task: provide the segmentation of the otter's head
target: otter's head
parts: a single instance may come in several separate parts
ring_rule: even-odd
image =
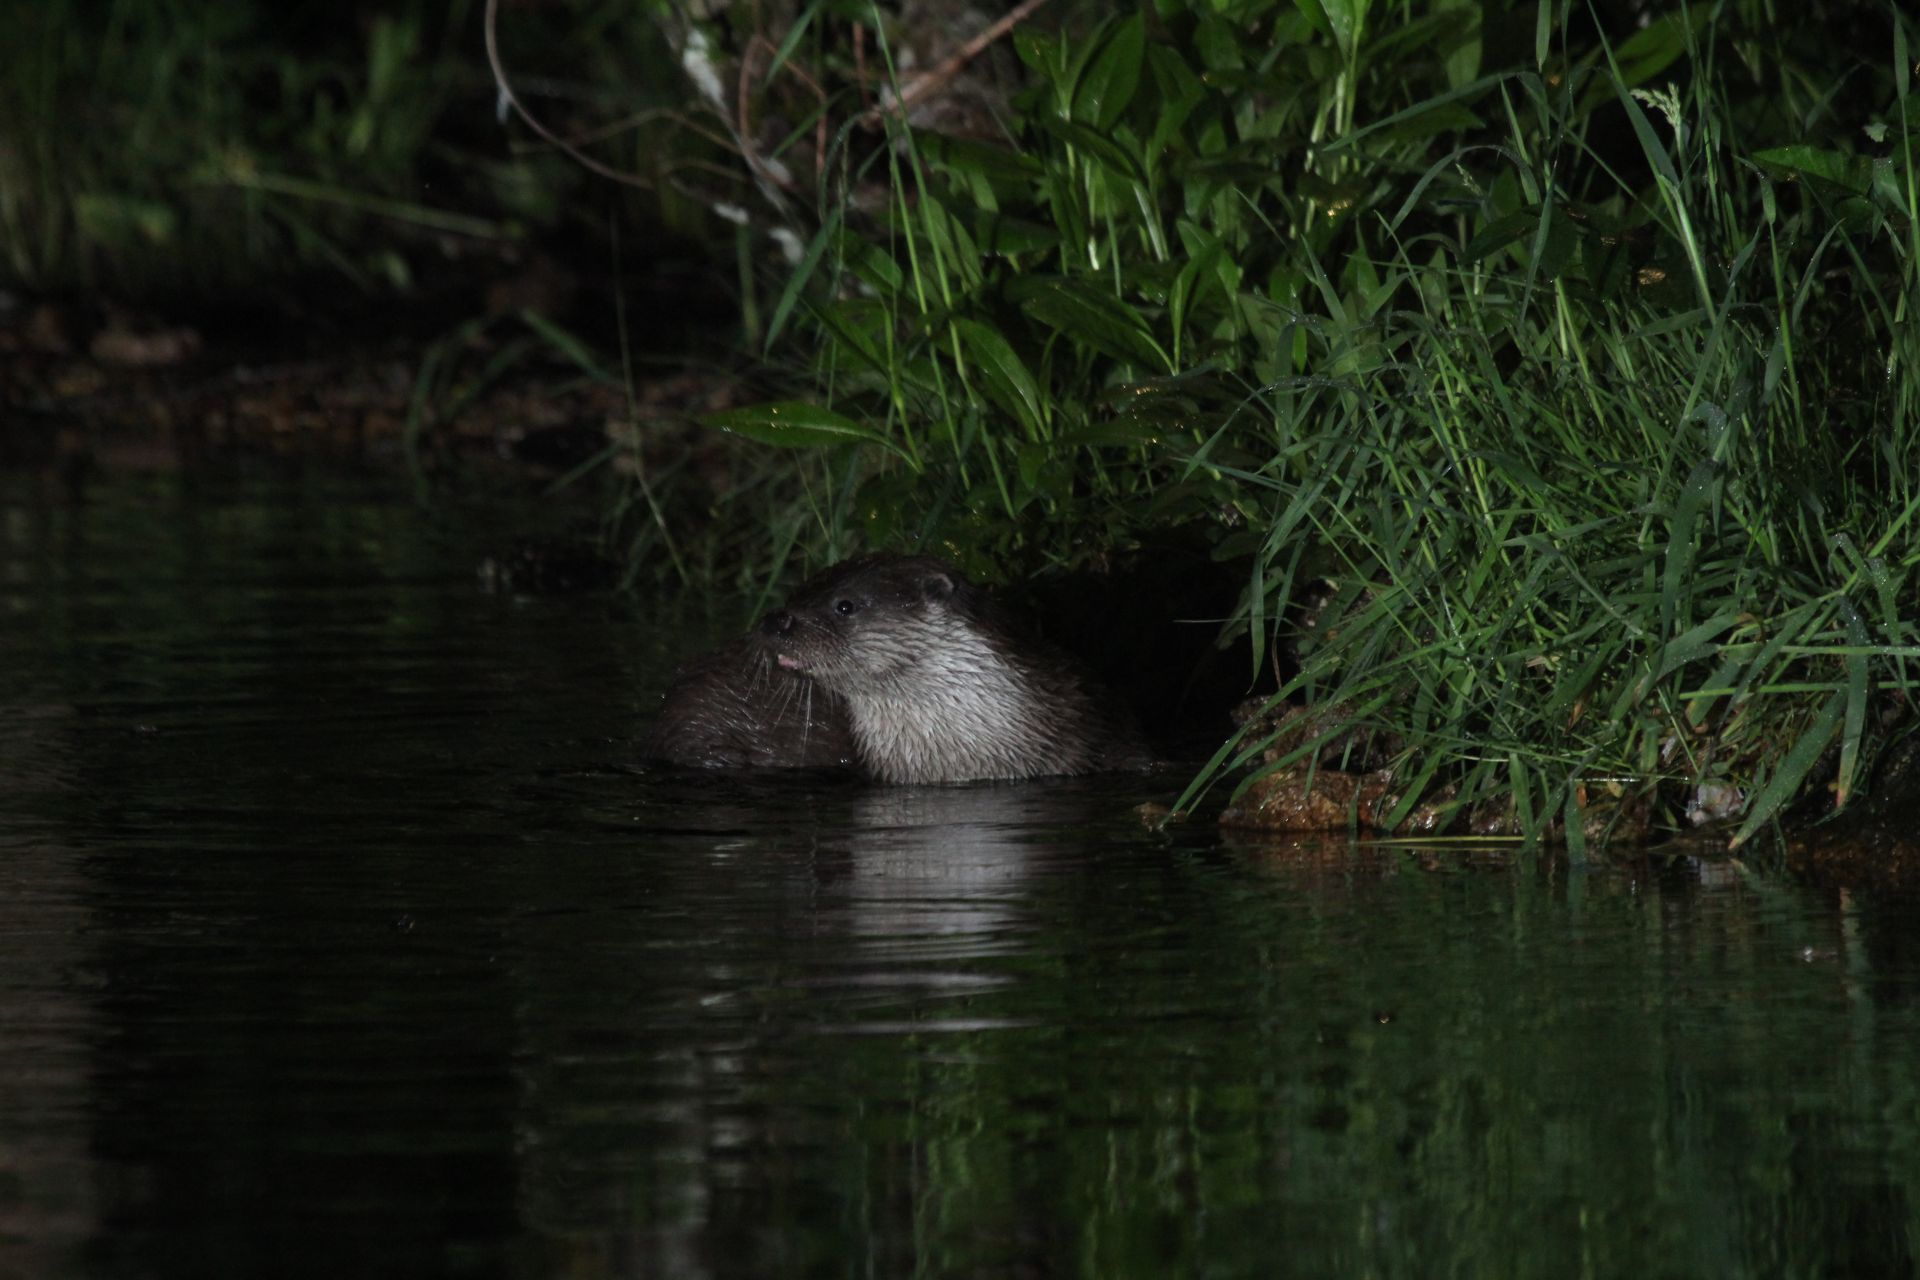
[[[939,647],[975,589],[952,565],[932,557],[882,554],[845,561],[805,582],[785,605],[768,615],[760,624],[761,642],[781,668],[802,673],[829,689],[849,697],[883,693],[913,680],[914,674]]]

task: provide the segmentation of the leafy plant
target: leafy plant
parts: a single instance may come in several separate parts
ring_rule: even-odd
[[[738,411],[714,424],[819,451],[823,540],[943,546],[964,556],[1079,558],[1172,523],[1210,527],[1220,555],[1250,566],[1237,623],[1290,666],[1283,691],[1396,741],[1397,821],[1423,801],[1539,834],[1602,804],[1668,822],[1736,813],[1745,840],[1819,780],[1845,802],[1885,731],[1908,715],[1916,637],[1908,612],[1916,560],[1916,187],[1905,15],[1879,6],[1839,6],[1866,35],[1853,46],[1809,39],[1755,3],[1671,10],[1612,40],[1583,6],[1314,0],[1195,6],[1167,2],[1060,33],[1016,35],[1031,81],[1007,139],[941,138],[897,130],[865,163],[885,171],[891,198],[879,217],[833,207],[782,289],[769,335],[807,347],[822,409],[780,405],[779,416],[831,431],[782,429],[772,412]],[[1205,770],[1189,801],[1225,767],[1259,765],[1262,735],[1251,731]]]
[[[477,36],[480,4],[413,1],[378,6],[286,5],[229,0],[183,5],[157,0],[39,0],[0,8],[0,281],[42,290],[221,299],[268,292],[294,274],[318,276],[372,296],[404,290],[454,245],[509,241],[564,217],[581,172],[550,154],[497,159],[502,137]],[[514,52],[535,69],[564,53],[576,78],[548,94],[587,99],[608,115],[658,103],[613,72],[665,59],[665,46],[645,22],[605,30],[607,14],[625,4],[597,4],[509,23]]]

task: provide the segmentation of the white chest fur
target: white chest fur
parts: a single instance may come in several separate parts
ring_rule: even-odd
[[[923,657],[901,667],[849,698],[854,733],[863,757],[880,777],[894,783],[924,783],[1036,776],[1074,771],[1081,761],[1061,758],[1060,745],[1051,729],[1046,703],[1035,695],[1031,676],[1009,662],[985,639],[966,626],[948,626],[936,644],[919,646]]]

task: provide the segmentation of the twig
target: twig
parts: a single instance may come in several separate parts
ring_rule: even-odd
[[[769,56],[778,52],[772,41],[756,33],[749,41],[742,55],[737,97],[737,123],[734,127],[738,147],[752,171],[792,193],[797,185],[783,168],[774,168],[760,159],[751,142],[752,132],[749,88],[754,78],[753,67],[756,56]],[[789,60],[784,67],[813,93],[821,106],[815,130],[815,173],[823,169],[826,146],[826,94],[823,88],[797,64]]]
[[[582,151],[548,129],[527,109],[514,92],[508,80],[499,52],[496,29],[497,23],[498,0],[487,0],[484,16],[484,38],[488,60],[498,93],[535,134],[562,151],[589,170],[617,182],[650,190],[655,183],[635,174],[608,166]]]
[[[894,101],[871,108],[857,120],[864,129],[876,126],[882,115],[889,111],[903,113],[912,105],[953,79],[972,60],[1047,2],[1047,0],[1023,0],[1013,10],[985,29],[937,68],[916,78]]]

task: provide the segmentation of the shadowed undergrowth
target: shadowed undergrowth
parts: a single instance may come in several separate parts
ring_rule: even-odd
[[[1843,804],[1911,708],[1916,548],[1915,177],[1906,20],[1886,6],[1843,6],[1865,49],[1810,38],[1834,13],[1776,23],[1756,4],[1677,10],[1610,38],[1584,6],[1328,3],[1234,5],[1229,15],[1168,4],[1055,36],[1017,35],[1031,79],[1008,138],[955,140],[895,131],[892,147],[865,153],[842,131],[849,182],[883,170],[893,199],[878,218],[829,201],[799,266],[768,298],[769,340],[811,353],[814,396],[715,415],[709,424],[806,451],[800,540],[839,552],[857,543],[939,548],[978,563],[1085,559],[1168,526],[1207,528],[1221,558],[1249,564],[1234,629],[1285,679],[1281,697],[1320,708],[1322,767],[1360,730],[1391,756],[1390,826],[1424,803],[1528,834],[1583,832],[1582,815],[1617,812],[1635,829],[1724,819],[1744,841],[1818,785]],[[1258,764],[1270,736],[1257,721],[1196,780],[1187,802],[1229,769]]]
[[[542,80],[555,25],[510,12],[498,34],[536,109],[653,190],[653,226],[714,221],[739,256],[742,324],[786,398],[707,416],[736,439],[694,448],[636,403],[580,472],[617,464],[632,478],[605,517],[635,576],[767,582],[774,566],[885,546],[942,552],[980,576],[1107,560],[1173,534],[1245,572],[1222,633],[1253,640],[1249,687],[1265,679],[1316,716],[1305,740],[1254,718],[1185,796],[1268,769],[1387,770],[1387,826],[1420,812],[1532,835],[1720,820],[1744,841],[1799,802],[1810,816],[1853,797],[1912,716],[1920,354],[1912,19],[1897,5],[1860,0],[1794,8],[1747,0],[1693,6],[1535,0],[1264,0],[1026,9],[1008,39],[1025,85],[958,133],[921,132],[881,109],[920,74],[898,13],[824,2],[630,20],[620,5],[579,8],[580,83]],[[298,11],[333,37],[321,59],[301,59],[247,6],[212,6],[186,27],[150,0],[117,0],[40,6],[8,18],[3,98],[29,126],[0,143],[0,245],[11,281],[133,278],[165,292],[295,261],[371,292],[403,288],[450,246],[556,222],[581,172],[544,148],[496,170],[466,142],[494,88],[475,66],[420,55],[472,47],[480,8],[400,6],[360,27]],[[633,357],[607,358],[556,324],[537,324],[478,369],[436,354],[418,385],[451,406],[543,344],[598,383],[633,382]],[[481,219],[414,199],[442,169],[502,212]]]

